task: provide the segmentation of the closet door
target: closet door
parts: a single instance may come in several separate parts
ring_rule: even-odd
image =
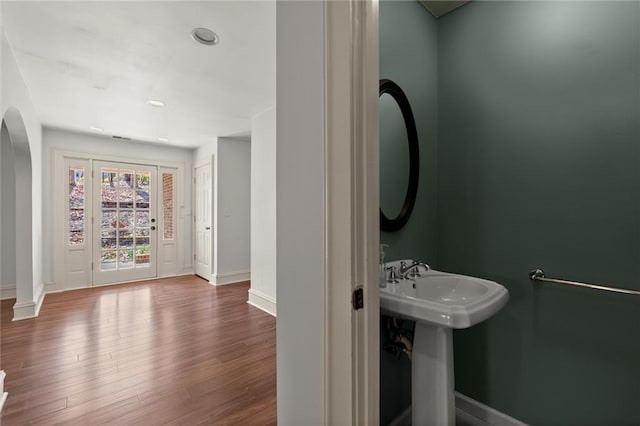
[[[195,192],[194,190],[195,200],[195,273],[199,276],[207,280],[211,280],[212,268],[212,217],[211,213],[212,205],[212,199],[211,195],[212,187],[212,171],[211,164],[208,163],[194,169]]]

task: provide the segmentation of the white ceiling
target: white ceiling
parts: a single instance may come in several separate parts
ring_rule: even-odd
[[[210,143],[218,136],[246,135],[250,130],[251,117],[275,105],[275,1],[185,2],[2,2],[4,31],[13,49],[37,110],[44,125],[87,132],[91,126],[103,128],[104,133],[157,143],[159,138],[168,138],[171,145],[194,147]],[[196,43],[191,37],[191,29],[204,26],[216,32],[221,40],[219,45],[207,46]],[[166,102],[166,108],[154,108],[145,103],[149,98]]]

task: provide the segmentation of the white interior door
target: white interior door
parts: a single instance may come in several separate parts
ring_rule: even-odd
[[[209,281],[212,269],[211,261],[212,257],[212,217],[211,213],[212,207],[211,197],[212,183],[211,163],[207,163],[194,169],[195,195],[195,273]]]
[[[133,281],[157,277],[157,212],[156,208],[157,180],[157,167],[113,162],[95,161],[93,171],[94,178],[93,241],[93,285]]]

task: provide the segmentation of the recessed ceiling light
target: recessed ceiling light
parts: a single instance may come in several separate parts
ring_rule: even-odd
[[[91,126],[92,127],[89,127],[90,130],[98,132],[103,132],[104,129],[103,128]]]
[[[145,102],[149,105],[156,107],[165,107],[165,103],[161,101],[157,100],[148,100]]]
[[[210,29],[204,28],[194,28],[192,31],[192,38],[198,42],[205,45],[215,45],[219,43],[220,39],[218,35]]]
[[[165,138],[158,138],[158,141],[163,142],[169,142],[169,139]]]

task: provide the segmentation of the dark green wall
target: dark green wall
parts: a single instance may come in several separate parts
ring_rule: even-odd
[[[640,2],[473,2],[436,21],[416,2],[389,2],[380,3],[380,76],[396,81],[406,92],[414,109],[421,146],[421,178],[418,204],[409,225],[397,234],[381,234],[381,241],[390,244],[388,258],[420,257],[439,269],[497,280],[509,289],[511,301],[501,312],[485,323],[454,333],[457,390],[498,410],[535,425],[640,424],[640,298],[545,284],[532,284],[526,276],[531,268],[542,267],[548,275],[640,289]],[[386,424],[410,404],[410,363],[396,360],[383,351],[381,361],[381,421]]]
[[[420,161],[421,165],[419,186],[420,190],[412,216],[408,223],[402,230],[392,233],[381,233],[380,241],[389,245],[387,259],[395,259],[420,256],[427,263],[435,261],[436,249],[437,158],[438,142],[437,125],[438,121],[437,94],[437,28],[436,21],[417,1],[380,1],[379,25],[380,79],[390,79],[399,85],[408,97],[416,123],[420,147]],[[384,162],[390,157],[386,156],[379,161]],[[407,188],[397,188],[403,193]],[[414,238],[417,234],[423,238]]]
[[[409,99],[416,122],[420,148],[420,158],[421,166],[418,198],[411,219],[403,229],[395,233],[381,233],[380,242],[388,244],[387,259],[416,258],[434,264],[436,255],[437,173],[437,35],[436,20],[416,1],[380,1],[379,39],[380,51],[380,78],[391,79],[401,87]],[[411,404],[410,362],[403,356],[400,360],[382,350],[381,355],[381,424],[387,424]],[[386,344],[384,327],[381,331],[382,346]],[[385,155],[380,162],[390,161],[390,155]],[[404,192],[407,188],[397,188]]]
[[[473,2],[438,21],[439,110],[438,195],[438,264],[441,269],[496,280],[508,288],[511,300],[505,308],[486,323],[454,333],[456,390],[530,424],[588,425],[640,424],[640,298],[552,285],[534,285],[526,278],[529,270],[540,266],[550,276],[597,283],[608,283],[640,290],[640,66],[640,4],[636,2]]]

